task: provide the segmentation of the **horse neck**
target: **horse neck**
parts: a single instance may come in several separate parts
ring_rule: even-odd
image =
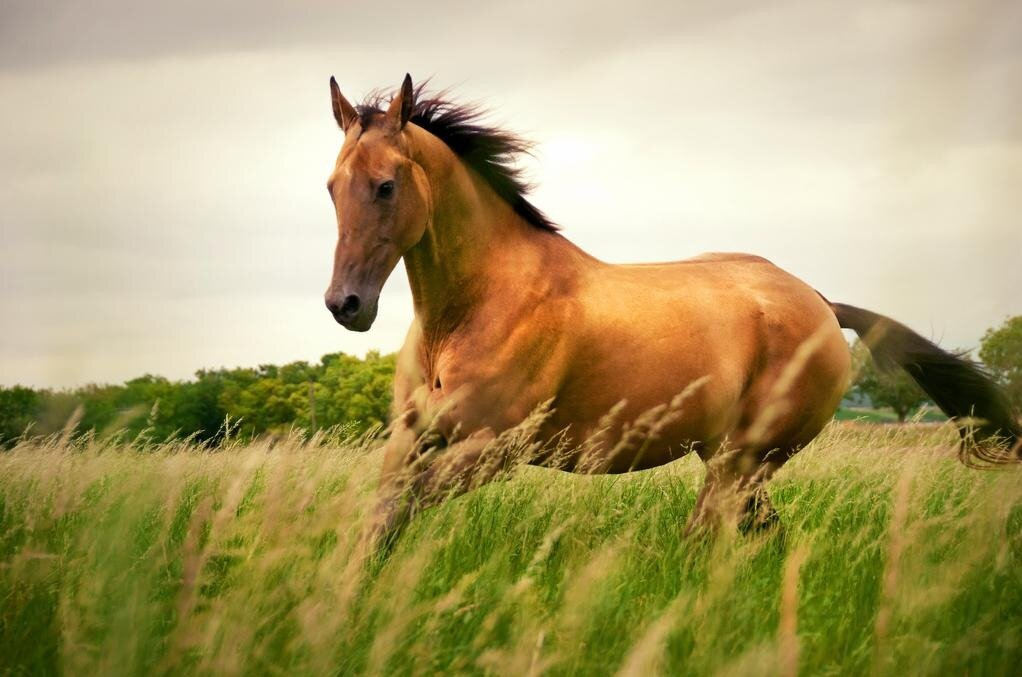
[[[495,264],[494,252],[502,252],[501,258],[520,252],[523,260],[535,259],[524,254],[543,246],[539,232],[520,217],[482,179],[466,166],[445,144],[426,132],[417,129],[413,137],[413,158],[427,173],[432,199],[431,219],[421,240],[403,255],[416,314],[427,334],[447,333],[490,293],[514,294],[514,280],[502,279],[512,273]]]

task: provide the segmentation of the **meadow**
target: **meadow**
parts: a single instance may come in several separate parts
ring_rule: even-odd
[[[0,672],[7,674],[429,674],[840,674],[1012,674],[1022,663],[1022,472],[970,470],[956,459],[954,431],[947,425],[880,426],[837,421],[777,475],[769,490],[785,528],[764,534],[687,540],[681,536],[704,471],[694,456],[664,468],[621,476],[577,476],[526,466],[513,476],[424,513],[413,522],[387,558],[364,566],[352,556],[381,462],[374,436],[346,437],[340,432],[243,442],[227,439],[211,450],[188,443],[56,436],[24,441],[0,456]]]

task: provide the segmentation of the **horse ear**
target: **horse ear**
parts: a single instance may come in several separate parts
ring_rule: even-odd
[[[414,97],[412,81],[410,75],[406,73],[401,87],[397,95],[393,98],[387,111],[387,115],[396,125],[398,129],[402,129],[407,123],[411,116],[414,101]]]
[[[331,75],[330,83],[331,94],[333,113],[336,120],[341,129],[345,131],[357,120],[358,115],[355,109],[346,99],[341,93],[334,77]]]

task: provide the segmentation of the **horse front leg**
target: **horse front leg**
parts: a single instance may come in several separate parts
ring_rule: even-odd
[[[447,445],[440,442],[423,440],[410,426],[398,424],[385,447],[383,468],[375,506],[363,534],[363,551],[367,556],[389,549],[405,526],[416,513],[492,481],[504,468],[505,464],[490,444],[495,436],[488,430],[478,432],[463,440]]]
[[[384,447],[384,458],[375,503],[365,523],[362,535],[361,550],[363,556],[371,556],[391,543],[410,517],[410,505],[407,494],[412,465],[417,454],[419,438],[419,433],[408,424],[408,417],[403,417],[396,422]]]

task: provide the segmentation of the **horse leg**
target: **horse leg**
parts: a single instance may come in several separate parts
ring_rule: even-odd
[[[413,429],[414,418],[406,415],[397,420],[384,447],[382,469],[375,504],[363,529],[361,549],[364,555],[371,555],[390,545],[408,521],[411,507],[406,495],[406,487],[410,475],[409,466],[414,462],[418,445],[419,431]]]
[[[738,522],[738,528],[743,533],[760,532],[779,527],[780,519],[766,489],[766,476],[749,485],[747,492],[748,496],[741,510],[741,516]]]
[[[504,457],[494,449],[492,454],[487,453],[494,435],[488,431],[481,432],[449,445],[424,443],[409,425],[398,425],[385,447],[383,468],[376,507],[363,535],[363,546],[368,554],[391,545],[415,513],[490,482],[505,469]]]
[[[725,527],[735,528],[742,532],[758,531],[770,528],[778,523],[779,519],[766,490],[766,483],[786,459],[766,459],[765,455],[755,450],[736,449],[719,451],[711,457],[704,459],[707,466],[707,474],[685,533],[689,535],[704,531],[715,531]]]

